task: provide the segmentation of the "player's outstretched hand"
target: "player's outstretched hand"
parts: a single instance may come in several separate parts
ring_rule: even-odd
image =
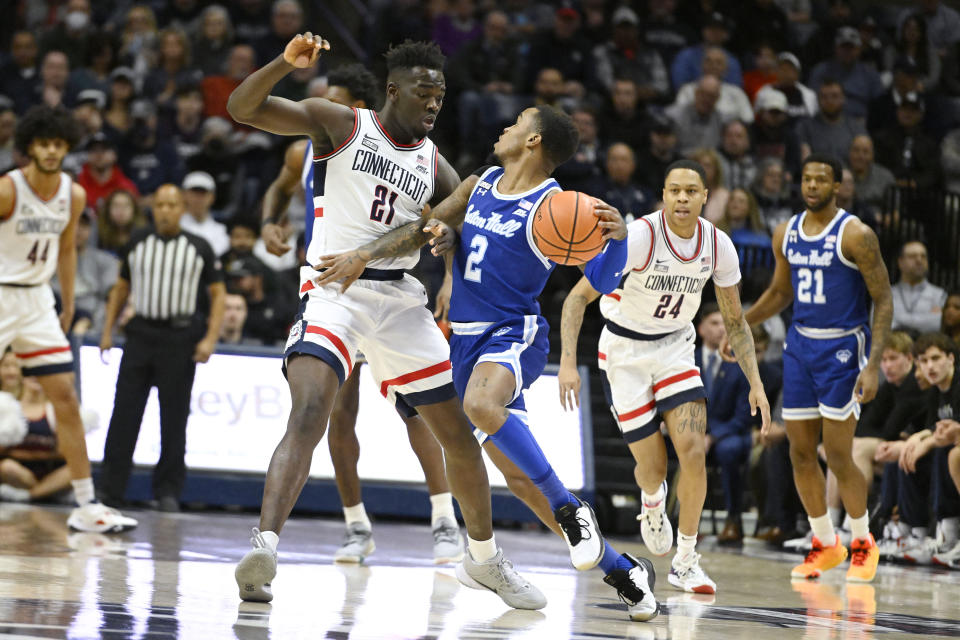
[[[261,236],[264,241],[267,251],[272,254],[280,257],[290,250],[290,246],[287,242],[283,228],[279,225],[271,223],[266,223],[261,230]]]
[[[366,267],[367,261],[361,257],[356,249],[345,253],[321,256],[319,263],[312,268],[323,272],[316,278],[316,284],[320,286],[342,280],[341,293],[345,292],[360,276]]]
[[[567,366],[561,365],[558,373],[558,377],[560,397],[560,403],[565,410],[571,410],[580,406],[579,399],[581,384],[581,379],[578,371],[575,366]]]
[[[769,435],[771,428],[770,408],[768,400],[762,386],[752,386],[749,395],[749,401],[751,408],[751,415],[756,416],[759,409],[761,418],[761,436],[765,436]]]
[[[600,220],[597,225],[602,228],[602,238],[605,240],[622,240],[627,237],[627,230],[626,225],[619,211],[614,207],[597,198],[594,207],[594,212]]]
[[[727,337],[724,333],[718,350],[723,360],[733,363],[737,362],[735,355]]]
[[[329,42],[318,35],[313,35],[310,31],[303,34],[298,34],[288,43],[283,52],[283,59],[289,64],[297,68],[305,68],[314,64],[319,56],[322,50],[329,50],[330,46]]]
[[[868,403],[875,397],[878,389],[879,381],[879,376],[876,369],[868,366],[861,371],[857,378],[854,391],[854,396],[861,405]]]
[[[448,272],[444,278],[443,282],[437,293],[435,300],[435,306],[434,317],[444,323],[448,322],[448,316],[450,308],[450,301],[452,293],[452,277]]]
[[[436,256],[441,256],[456,249],[457,234],[454,229],[442,221],[435,219],[429,219],[422,231],[433,236],[428,242],[432,248],[431,253]]]

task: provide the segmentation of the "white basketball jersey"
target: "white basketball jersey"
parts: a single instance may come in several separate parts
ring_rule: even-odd
[[[678,246],[680,238],[668,230],[664,212],[658,211],[629,223],[628,231],[631,238],[643,238],[639,242],[633,241],[627,266],[630,270],[616,292],[603,298],[600,310],[607,319],[629,330],[644,334],[666,334],[682,329],[690,324],[700,307],[703,288],[713,279],[722,287],[734,285],[741,279],[736,251],[729,237],[704,218],[699,218],[694,238],[690,243],[691,249],[684,255]],[[633,248],[643,249],[638,254]]]
[[[400,145],[392,140],[372,110],[355,109],[355,124],[351,135],[338,147],[329,153],[314,156],[313,171],[313,192],[314,218],[307,248],[307,264],[317,264],[321,255],[339,253],[357,248],[393,229],[419,218],[423,207],[433,196],[437,166],[437,148],[427,137],[412,145]],[[410,269],[418,263],[419,250],[407,255],[371,261],[367,267],[381,269]]]
[[[0,223],[0,284],[37,285],[48,283],[55,272],[58,264],[60,235],[68,224],[71,216],[71,198],[72,178],[61,171],[59,187],[53,197],[48,200],[41,198],[28,183],[21,170],[15,169],[6,174],[12,179],[15,191],[15,201],[12,215]]]

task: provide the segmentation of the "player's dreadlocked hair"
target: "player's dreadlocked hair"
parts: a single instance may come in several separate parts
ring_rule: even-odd
[[[15,147],[26,156],[28,148],[33,141],[39,139],[47,140],[58,139],[64,140],[71,149],[79,142],[80,134],[78,126],[69,111],[61,107],[52,107],[45,105],[38,105],[30,108],[17,125],[15,135]]]
[[[402,44],[390,47],[385,56],[388,73],[398,69],[411,69],[418,66],[433,70],[442,70],[446,58],[436,43],[430,42],[414,41],[407,39]]]
[[[338,86],[346,88],[354,99],[364,101],[367,109],[376,109],[380,101],[380,93],[378,81],[372,72],[367,69],[360,63],[340,66],[329,72],[327,76],[327,86]]]
[[[572,118],[563,111],[548,105],[537,106],[538,130],[541,136],[541,144],[544,154],[552,169],[567,161],[575,152],[579,143],[579,132],[573,122]]]

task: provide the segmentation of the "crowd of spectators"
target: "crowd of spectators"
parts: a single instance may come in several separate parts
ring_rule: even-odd
[[[686,155],[705,166],[710,194],[704,215],[731,235],[740,252],[747,301],[763,287],[772,264],[770,233],[803,205],[797,191],[801,161],[810,152],[832,152],[846,164],[839,204],[879,230],[917,216],[909,243],[900,242],[894,294],[895,328],[905,332],[886,348],[901,366],[885,367],[884,402],[899,402],[906,389],[933,399],[902,424],[878,427],[875,422],[901,412],[864,410],[865,433],[881,441],[860,445],[864,471],[882,474],[881,511],[899,527],[900,550],[931,544],[919,533],[925,519],[904,505],[933,485],[939,510],[960,472],[960,456],[950,443],[960,407],[945,400],[960,378],[933,381],[927,361],[954,362],[960,331],[960,297],[928,281],[928,250],[944,244],[938,221],[890,204],[891,188],[960,192],[960,14],[939,0],[880,3],[852,0],[376,0],[353,32],[324,32],[334,49],[314,67],[293,71],[272,92],[293,100],[325,95],[328,73],[353,55],[382,76],[382,55],[390,44],[409,38],[436,41],[447,56],[445,105],[432,136],[462,176],[480,166],[502,128],[525,106],[548,104],[570,111],[580,133],[579,149],[555,174],[562,186],[603,197],[631,219],[656,209],[665,166]],[[184,229],[205,238],[223,262],[228,291],[221,342],[244,345],[281,343],[296,307],[296,269],[303,259],[303,197],[291,199],[286,223],[298,249],[280,258],[268,253],[259,237],[260,203],[291,141],[235,124],[226,112],[227,97],[250,72],[279,54],[292,35],[323,26],[324,10],[299,0],[247,0],[218,4],[204,0],[111,0],[19,0],[0,31],[0,171],[23,163],[12,142],[16,121],[35,103],[70,109],[84,136],[64,164],[88,193],[88,207],[78,226],[77,333],[101,331],[106,294],[116,278],[118,261],[133,232],[150,223],[154,192],[165,182],[182,186],[185,202]],[[755,488],[770,540],[781,541],[795,531],[797,508],[783,470],[789,461],[782,428],[761,439],[737,404],[711,416],[711,454],[722,475],[729,518],[723,540],[738,541],[744,490]],[[776,397],[784,321],[777,319],[757,332],[769,392]],[[956,538],[956,515],[937,514],[942,545]],[[704,325],[702,357],[707,358],[717,338]],[[744,480],[741,467],[750,461],[763,482]],[[957,209],[933,208],[956,223]]]

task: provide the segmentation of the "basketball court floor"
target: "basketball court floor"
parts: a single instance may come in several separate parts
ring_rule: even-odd
[[[430,532],[426,524],[375,523],[376,551],[365,566],[335,566],[330,561],[342,534],[342,522],[334,519],[294,518],[281,537],[281,562],[272,605],[240,603],[233,577],[233,567],[246,550],[254,515],[133,513],[141,522],[138,529],[120,536],[69,533],[65,525],[68,509],[0,504],[0,638],[140,639],[404,639],[597,639],[608,638],[655,639],[762,638],[824,640],[960,637],[960,573],[883,565],[873,585],[845,585],[842,571],[816,582],[790,583],[788,571],[797,558],[749,545],[737,552],[715,550],[709,537],[701,545],[705,567],[718,584],[718,596],[681,594],[667,584],[668,558],[655,558],[660,615],[649,623],[631,623],[612,589],[603,584],[598,570],[580,574],[570,567],[565,546],[557,537],[537,531],[499,530],[496,539],[521,570],[545,592],[550,604],[540,612],[510,610],[493,594],[459,586],[451,568],[432,565]],[[646,550],[638,540],[614,540],[617,547],[640,555]]]

